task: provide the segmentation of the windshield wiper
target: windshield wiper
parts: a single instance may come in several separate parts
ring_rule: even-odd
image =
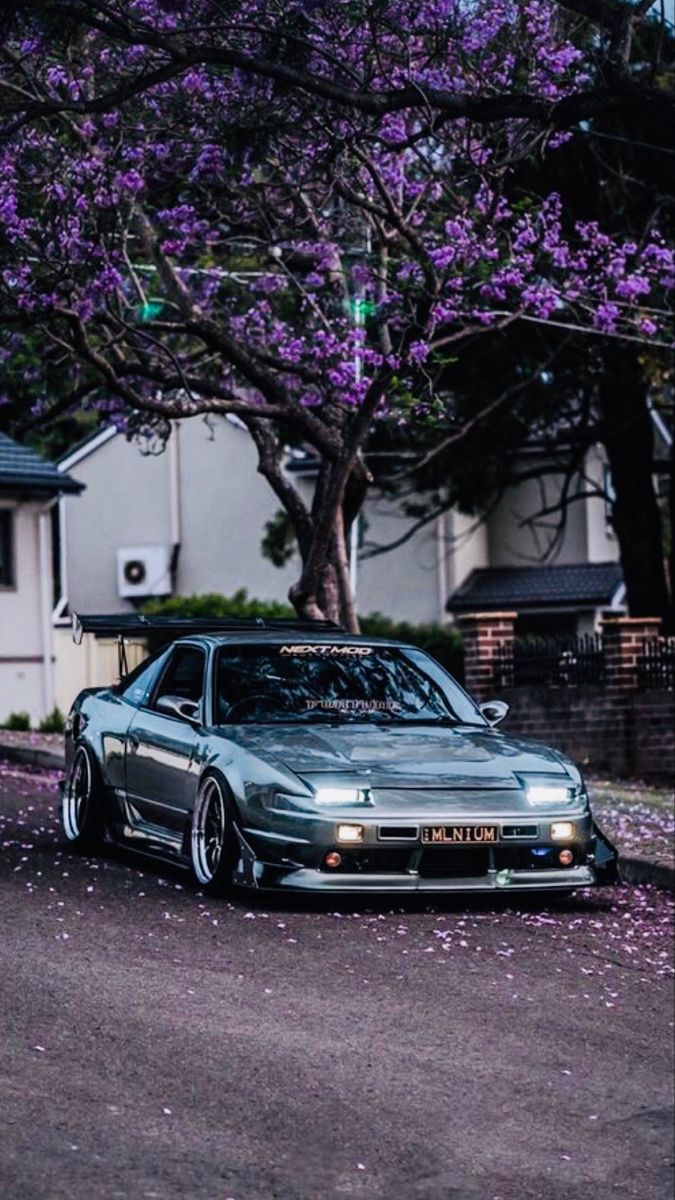
[[[432,717],[398,717],[384,718],[382,722],[387,724],[424,725],[430,725],[455,726],[461,723],[458,718],[447,714],[447,715]]]

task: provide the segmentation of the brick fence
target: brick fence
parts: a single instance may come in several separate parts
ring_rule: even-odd
[[[480,701],[499,696],[512,706],[504,727],[508,731],[558,746],[583,766],[621,776],[631,776],[671,783],[675,777],[675,691],[667,688],[640,687],[640,664],[647,647],[659,631],[659,619],[619,617],[605,618],[602,629],[603,683],[574,685],[570,683],[517,686],[503,666],[512,660],[516,612],[467,614],[459,619],[465,646],[465,687]]]

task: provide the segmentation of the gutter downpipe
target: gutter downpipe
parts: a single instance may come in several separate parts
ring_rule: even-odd
[[[53,599],[50,588],[50,581],[52,577],[51,550],[51,512],[60,499],[55,496],[48,504],[38,509],[38,560],[43,663],[43,700],[45,716],[52,712],[55,702],[54,666],[53,658],[52,605]]]
[[[171,573],[172,589],[175,593],[180,548],[182,535],[180,477],[180,422],[176,421],[172,426],[172,434],[168,441],[169,467],[169,499],[170,521],[170,540],[172,548],[171,563]]]
[[[437,579],[439,624],[446,624],[448,620],[446,605],[448,597],[448,571],[446,518],[443,512],[436,519],[437,565]]]
[[[64,615],[68,605],[67,554],[67,527],[65,506],[67,497],[60,495],[57,500],[58,506],[59,538],[59,597],[52,613],[52,625],[67,623]]]

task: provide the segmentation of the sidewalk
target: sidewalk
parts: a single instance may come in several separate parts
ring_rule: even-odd
[[[594,814],[603,830],[618,847],[623,878],[630,883],[650,883],[664,889],[675,890],[675,822],[673,809],[674,795],[672,789],[656,787],[637,781],[610,780],[598,777],[589,777],[588,783]],[[62,735],[12,731],[0,729],[0,757],[45,770],[63,770],[63,739]]]

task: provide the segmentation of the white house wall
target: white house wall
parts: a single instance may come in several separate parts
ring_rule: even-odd
[[[40,567],[40,541],[39,537],[40,505],[32,503],[8,504],[0,500],[0,506],[13,508],[14,516],[14,588],[0,588],[0,721],[5,720],[10,713],[22,711],[28,712],[34,724],[46,715],[44,631]]]
[[[541,560],[554,538],[559,517],[557,513],[540,517],[532,524],[522,524],[523,520],[545,507],[552,507],[560,500],[563,476],[550,475],[535,479],[526,480],[507,491],[487,520],[490,567],[534,565]],[[561,540],[551,561],[559,565],[587,562],[587,515],[584,501],[576,501],[567,507],[565,534]]]
[[[477,522],[476,518],[454,510],[448,514],[449,519],[447,552],[448,564],[448,594],[461,587],[473,570],[490,566],[489,557],[488,534],[486,526]]]
[[[262,556],[261,545],[265,524],[280,506],[265,480],[257,472],[257,453],[248,432],[229,421],[216,420],[207,424],[199,419],[181,422],[179,437],[181,546],[177,584],[180,594],[217,592],[229,595],[244,587],[255,598],[263,600],[285,600],[290,586],[297,576],[297,564],[278,569]]]
[[[588,562],[602,562],[618,560],[619,552],[617,540],[608,517],[607,508],[604,498],[589,495],[585,500],[588,537]],[[600,447],[593,447],[587,456],[585,470],[590,485],[602,489],[605,484],[606,458]]]
[[[118,435],[67,466],[70,475],[87,486],[82,496],[65,499],[66,589],[71,611],[92,612],[129,611],[130,604],[117,595],[116,552],[119,547],[170,544],[177,520],[181,543],[176,582],[177,594],[186,595],[210,592],[229,594],[245,587],[250,595],[261,600],[286,600],[289,587],[298,575],[299,561],[296,555],[284,568],[277,568],[261,555],[261,542],[265,525],[280,505],[257,470],[257,455],[247,431],[229,421],[196,419],[181,422],[173,469],[178,469],[178,509],[171,502],[172,455],[168,452],[155,457],[142,456],[137,445]],[[359,565],[359,607],[362,612],[378,610],[397,618],[422,621],[439,619],[437,539],[433,525],[419,533],[402,548]],[[399,536],[409,524],[390,503],[375,498],[367,503],[367,538],[382,543]],[[314,483],[300,478],[296,485],[309,496]]]
[[[129,545],[170,544],[170,519],[168,497],[168,455],[142,456],[137,446],[120,435],[109,440],[68,470],[72,477],[86,485],[86,491],[80,495],[64,498],[66,538],[66,590],[71,611],[86,613],[128,611],[130,606],[117,595],[117,548]]]
[[[507,491],[487,521],[490,566],[521,566],[539,563],[554,537],[561,514],[555,512],[535,519],[531,524],[523,524],[523,519],[547,507],[554,507],[561,499],[564,476],[551,474],[524,481]],[[604,496],[587,495],[567,505],[564,532],[550,561],[558,565],[618,561],[618,545],[607,524]],[[604,458],[599,447],[588,452],[584,466],[584,478],[573,481],[569,494],[574,495],[575,491],[588,492],[603,486]],[[533,456],[522,464],[533,469],[538,465]]]
[[[436,622],[443,619],[444,615],[438,592],[439,557],[444,551],[439,540],[437,522],[431,522],[398,547],[371,558],[363,558],[358,564],[357,587],[358,610],[363,614],[378,611],[395,619],[417,622]],[[399,507],[386,497],[372,493],[364,508],[364,548],[371,544],[383,546],[398,540],[409,531],[414,521],[402,513]]]

